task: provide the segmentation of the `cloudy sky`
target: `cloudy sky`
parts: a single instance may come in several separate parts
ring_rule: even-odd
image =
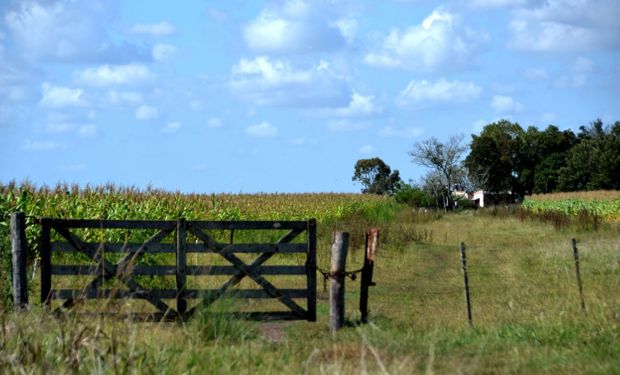
[[[97,184],[112,182],[122,185],[147,186],[190,192],[277,192],[360,191],[350,179],[357,159],[379,156],[406,179],[418,179],[424,171],[410,162],[407,152],[414,142],[430,137],[444,139],[456,133],[475,134],[487,123],[503,118],[543,128],[552,123],[563,129],[577,129],[598,117],[609,123],[620,119],[620,0],[367,0],[214,1],[2,0],[0,7],[0,181],[23,180],[52,185],[59,181]]]

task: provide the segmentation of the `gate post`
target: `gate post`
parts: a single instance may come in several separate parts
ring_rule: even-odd
[[[338,330],[344,325],[345,317],[345,267],[348,244],[349,233],[345,232],[335,232],[331,252],[330,281],[330,329],[333,333]]]
[[[47,219],[44,218],[40,220],[41,228],[40,260],[41,278],[41,304],[48,308],[51,306],[51,276],[52,278],[51,269],[51,240],[50,236],[51,228],[50,224]]]
[[[28,298],[27,275],[26,267],[27,259],[27,242],[25,234],[25,214],[22,212],[11,213],[10,218],[11,245],[12,255],[12,273],[13,295],[13,305],[15,310],[20,310],[26,308],[28,304]]]
[[[187,307],[187,302],[185,298],[186,288],[186,222],[184,218],[180,218],[177,222],[176,233],[177,231],[176,261],[176,297],[177,313],[182,316],[186,311]]]
[[[308,222],[307,232],[308,240],[307,267],[306,265],[307,275],[307,288],[308,292],[307,299],[307,320],[314,322],[316,321],[316,249],[317,245],[316,234],[316,220],[311,218]]]

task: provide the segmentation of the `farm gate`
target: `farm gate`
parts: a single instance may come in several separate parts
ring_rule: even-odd
[[[157,314],[166,317],[190,317],[198,308],[207,307],[228,293],[237,298],[262,299],[276,299],[286,307],[286,311],[272,311],[247,313],[266,318],[316,320],[316,223],[314,219],[306,221],[192,221],[181,219],[174,221],[94,220],[42,218],[37,222],[41,227],[40,243],[41,269],[41,302],[50,307],[53,300],[63,300],[62,308],[71,308],[78,299],[116,298],[143,299],[157,309]],[[102,230],[137,231],[147,240],[134,242],[128,241],[107,242],[93,239],[92,234]],[[305,288],[290,289],[277,287],[264,276],[290,275],[305,276]],[[87,277],[87,284],[75,289],[55,289],[52,276],[75,275]],[[214,288],[188,288],[187,276],[224,276],[228,279]],[[280,238],[269,243],[235,242],[235,235],[266,233],[268,231]],[[142,276],[174,276],[176,287],[153,288],[146,286]],[[276,254],[282,254],[281,259],[293,254],[305,254],[304,265],[265,265]],[[52,253],[78,253],[87,264],[53,264]],[[188,264],[188,254],[217,254],[221,264]],[[150,254],[175,254],[168,257],[172,264],[144,264]],[[235,288],[244,278],[252,280],[260,288],[248,289]],[[229,234],[230,241],[224,242],[220,238]],[[109,288],[111,281],[122,287]],[[306,307],[302,307],[298,301],[306,299]],[[88,230],[92,235],[87,239],[82,239]],[[194,306],[190,307],[189,300],[194,300]]]

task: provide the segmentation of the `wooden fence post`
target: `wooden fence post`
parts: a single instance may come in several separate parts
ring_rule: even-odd
[[[20,310],[26,308],[28,304],[28,297],[27,274],[26,266],[27,260],[27,242],[25,234],[25,214],[22,212],[11,213],[10,218],[11,245],[12,255],[12,273],[13,295],[13,305],[15,310]]]
[[[41,304],[49,308],[51,305],[51,279],[52,275],[51,270],[51,240],[50,236],[51,228],[50,224],[47,219],[41,219],[40,255],[41,283]]]
[[[186,222],[184,218],[182,218],[177,221],[176,235],[177,233],[176,260],[176,296],[177,314],[182,315],[186,312],[187,306],[187,302],[185,298],[186,288],[186,267],[187,263],[186,254]]]
[[[374,262],[378,241],[379,232],[378,228],[371,228],[366,233],[366,245],[364,259],[364,264],[361,272],[360,295],[360,301],[359,305],[361,316],[361,323],[367,323],[368,317],[368,297],[369,287],[375,285],[372,281],[373,276]]]
[[[473,326],[471,306],[470,295],[469,290],[468,279],[467,262],[466,257],[465,246],[464,242],[461,242],[460,247],[460,255],[462,264],[462,268],[464,277],[464,284],[466,301],[467,309],[467,314],[469,326],[471,327]]]
[[[580,273],[580,266],[578,249],[576,243],[576,239],[572,239],[573,254],[576,272],[576,277],[577,281],[581,307],[583,312],[585,313],[586,309],[583,291],[582,283]]]
[[[308,291],[307,302],[307,321],[316,322],[316,246],[317,248],[316,237],[317,226],[315,218],[308,221],[307,232],[308,249],[307,258],[307,287]]]
[[[331,252],[330,281],[330,331],[334,332],[338,330],[344,325],[345,315],[345,268],[348,245],[349,233],[345,232],[335,232]]]

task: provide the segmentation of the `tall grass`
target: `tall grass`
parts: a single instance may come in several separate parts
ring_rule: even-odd
[[[5,307],[0,312],[0,372],[7,373],[175,373],[261,374],[286,373],[331,374],[386,373],[395,374],[430,373],[620,373],[620,241],[617,223],[606,223],[596,231],[571,225],[555,230],[553,223],[520,216],[517,208],[441,214],[404,209],[373,219],[363,215],[347,215],[320,223],[319,260],[322,266],[329,264],[330,230],[344,230],[359,233],[359,243],[349,249],[347,270],[358,269],[362,262],[363,233],[368,225],[378,225],[381,231],[374,280],[378,284],[370,289],[370,324],[357,327],[359,282],[346,279],[346,314],[351,325],[333,335],[328,330],[329,315],[327,297],[320,284],[316,322],[271,322],[280,339],[271,340],[262,333],[266,323],[232,320],[219,313],[231,310],[243,310],[249,302],[224,301],[212,311],[201,312],[191,321],[170,323],[134,322],[129,320],[72,313],[57,316],[41,310],[35,302],[29,312],[15,313]],[[467,244],[474,326],[471,330],[467,324],[458,247],[461,240]],[[571,238],[578,239],[587,312],[583,313],[580,308],[572,256]],[[133,311],[130,302],[113,304],[120,312]]]

